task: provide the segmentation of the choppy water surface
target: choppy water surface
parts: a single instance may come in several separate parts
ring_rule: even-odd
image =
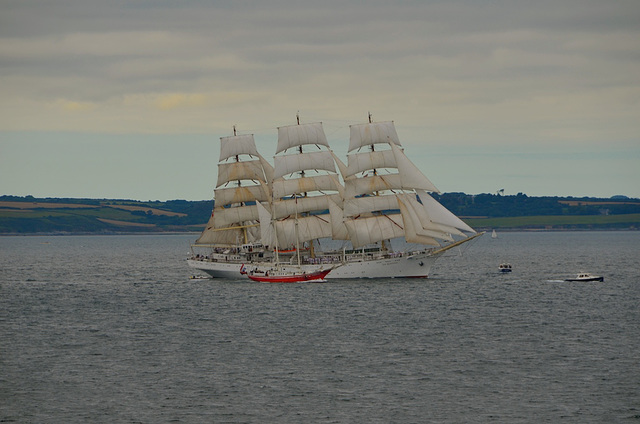
[[[485,235],[461,256],[455,253],[438,261],[429,280],[340,281],[323,284],[275,284],[187,279],[191,272],[184,261],[192,235],[152,236],[0,237],[0,421],[26,423],[144,422],[305,423],[640,422],[640,333],[639,292],[640,232],[542,233],[502,233],[496,241]],[[605,283],[568,283],[561,280],[582,270],[605,276]],[[515,267],[512,274],[499,275],[496,267],[505,260]]]

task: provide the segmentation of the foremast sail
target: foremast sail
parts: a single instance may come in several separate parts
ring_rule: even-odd
[[[274,160],[273,199],[272,212],[279,249],[300,246],[306,243],[313,257],[313,240],[332,236],[331,220],[327,212],[331,202],[342,207],[344,189],[340,182],[336,167],[347,169],[330,149],[321,123],[300,124],[298,116],[298,124],[278,128],[278,143]]]
[[[440,246],[445,242],[454,242],[452,234],[466,236],[465,232],[475,233],[475,231],[436,201],[428,192],[440,192],[429,180],[409,159],[404,152],[392,121],[384,122],[371,122],[371,116],[368,123],[350,126],[350,139],[347,168],[346,172],[343,176],[345,181],[345,193],[343,209],[343,229],[339,222],[333,221],[335,233],[346,232],[354,248],[358,248],[396,238],[403,237],[409,243],[436,246]]]
[[[218,177],[214,194],[214,206],[212,214],[201,236],[194,243],[201,246],[233,246],[260,241],[258,202],[270,203],[271,195],[270,182],[273,177],[273,167],[258,153],[253,135],[237,135],[234,126],[234,136],[221,137],[220,154],[218,166]]]

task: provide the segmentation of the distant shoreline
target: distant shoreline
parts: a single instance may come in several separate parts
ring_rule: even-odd
[[[63,235],[198,234],[206,227],[215,203],[211,201],[192,201],[180,200],[143,202],[130,200],[99,199],[40,198],[5,195],[0,197],[0,236],[40,235],[47,236]],[[440,203],[470,226],[478,231],[591,231],[624,231],[640,229],[640,199],[620,198],[615,199],[538,197],[530,197],[520,193],[514,196],[491,194],[470,195],[463,193],[442,193],[435,196]]]

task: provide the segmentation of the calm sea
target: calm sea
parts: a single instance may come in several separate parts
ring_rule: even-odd
[[[188,279],[192,272],[184,263],[193,235],[131,236],[0,237],[0,421],[24,423],[346,423],[595,423],[640,422],[640,232],[542,232],[538,233],[503,233],[495,240],[486,235],[463,252],[454,252],[438,261],[429,280],[340,281],[323,284],[270,284]],[[582,270],[605,276],[605,283],[569,283],[561,280]],[[514,266],[511,274],[499,275],[497,265],[505,260]]]

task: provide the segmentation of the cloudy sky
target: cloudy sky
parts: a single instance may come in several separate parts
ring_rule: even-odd
[[[234,124],[240,133],[254,133],[263,156],[273,157],[277,126],[293,124],[298,111],[303,122],[322,121],[330,144],[339,155],[345,156],[350,125],[365,122],[369,111],[377,121],[393,120],[407,153],[442,192],[493,193],[504,187],[506,194],[607,197],[618,194],[640,198],[640,2],[636,0],[540,0],[361,1],[349,0],[182,1],[4,0],[0,2],[0,194],[66,197],[203,200],[212,198],[220,137],[230,135]]]

